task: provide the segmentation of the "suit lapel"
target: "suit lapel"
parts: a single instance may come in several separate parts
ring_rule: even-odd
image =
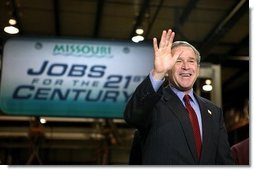
[[[189,120],[188,113],[184,106],[180,100],[177,96],[170,88],[171,87],[166,87],[164,90],[162,99],[170,110],[177,118],[179,121],[181,125],[187,142],[190,150],[195,161],[197,161],[197,157],[195,141],[193,133],[191,124]]]

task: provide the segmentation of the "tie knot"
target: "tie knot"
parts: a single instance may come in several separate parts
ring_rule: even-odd
[[[185,95],[183,99],[185,102],[189,103],[190,99],[190,96],[189,95]]]

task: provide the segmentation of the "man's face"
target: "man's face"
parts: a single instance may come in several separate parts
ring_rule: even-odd
[[[182,46],[178,46],[172,50],[172,52],[173,56],[176,52],[180,51],[182,52],[179,56],[175,64],[172,69],[169,73],[169,79],[172,84],[176,86],[175,87],[179,89],[179,90],[186,91],[190,90],[193,86],[199,74],[199,70],[200,68],[195,54],[192,48],[190,47]]]

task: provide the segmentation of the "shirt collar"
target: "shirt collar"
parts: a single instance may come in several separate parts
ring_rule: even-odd
[[[170,85],[170,87],[174,93],[178,96],[178,97],[183,103],[183,98],[185,94],[185,92],[183,91],[181,91],[176,88],[172,85]],[[188,95],[190,96],[191,102],[192,100],[195,104],[195,100],[193,92],[193,88],[192,88],[189,93]]]

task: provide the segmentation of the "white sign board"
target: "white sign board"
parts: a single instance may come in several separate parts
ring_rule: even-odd
[[[102,117],[121,118],[127,101],[139,83],[148,75],[152,68],[153,64],[153,50],[151,45],[145,44],[141,45],[128,42],[99,41],[85,40],[26,38],[15,38],[7,41],[4,46],[3,58],[1,75],[0,106],[3,112],[7,114],[23,115],[54,116],[87,117]]]

